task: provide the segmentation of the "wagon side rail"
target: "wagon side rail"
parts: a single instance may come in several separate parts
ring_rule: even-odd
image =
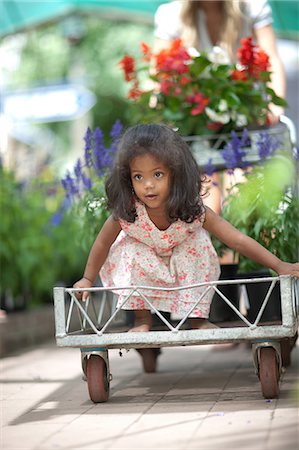
[[[263,339],[280,339],[294,336],[298,326],[298,280],[290,276],[258,278],[213,281],[173,288],[158,288],[163,291],[172,291],[202,287],[204,291],[198,300],[179,322],[174,325],[163,313],[157,310],[151,302],[149,296],[150,292],[158,287],[146,286],[96,287],[85,289],[91,293],[86,302],[78,299],[75,294],[83,289],[67,288],[54,288],[54,301],[56,336],[58,346],[84,347],[101,346],[108,348],[137,348],[153,346],[161,347],[163,346],[192,345],[227,342],[257,341]],[[184,329],[187,320],[195,307],[199,305],[211,290],[218,294],[219,298],[227,304],[240,319],[241,326],[192,330]],[[123,306],[136,292],[142,298],[150,310],[156,314],[165,325],[166,330],[135,333],[127,332],[128,327],[121,331],[114,330],[113,325],[123,313]],[[240,310],[236,308],[230,299],[219,290],[219,286],[233,284],[266,283],[270,283],[269,288],[262,302],[261,307],[254,321],[250,322]],[[282,320],[280,324],[262,324],[261,319],[263,312],[268,304],[271,293],[278,281],[280,285]],[[124,300],[118,306],[112,292],[116,294],[121,291],[126,293]],[[96,301],[91,298],[92,295],[98,295]]]

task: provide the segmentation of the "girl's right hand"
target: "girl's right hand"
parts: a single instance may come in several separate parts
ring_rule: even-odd
[[[72,286],[75,288],[80,288],[84,289],[92,287],[93,283],[89,280],[83,277]],[[85,302],[87,299],[89,295],[89,292],[87,291],[82,291],[84,292],[78,291],[75,294],[77,298],[83,298],[81,299]]]

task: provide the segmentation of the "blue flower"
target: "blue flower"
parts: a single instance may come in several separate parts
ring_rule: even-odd
[[[74,173],[78,181],[79,180],[82,178],[82,167],[80,158],[79,158],[76,163],[74,169]]]
[[[110,135],[113,140],[113,141],[117,140],[120,136],[122,132],[123,128],[123,126],[120,121],[121,120],[116,120],[116,121],[112,127],[110,134]]]
[[[221,152],[221,154],[225,162],[227,168],[229,169],[246,167],[248,163],[242,159],[248,154],[244,148],[248,145],[248,133],[246,129],[244,129],[240,138],[235,131],[231,132],[231,140],[226,144]]]
[[[84,154],[85,163],[87,167],[92,167],[92,133],[89,127],[88,127],[85,135],[83,139],[85,141]]]
[[[82,172],[82,177],[83,187],[88,190],[90,190],[91,189],[93,184],[91,179],[88,177],[83,173]]]
[[[59,210],[55,212],[52,217],[50,222],[52,226],[58,226],[61,222],[63,216],[62,215],[61,211]]]
[[[215,171],[215,166],[213,165],[212,158],[209,158],[209,159],[204,169],[204,171],[208,176],[212,176]]]
[[[76,185],[76,182],[72,177],[69,171],[67,173],[64,179],[61,180],[62,185],[65,191],[66,191],[66,195],[70,198],[75,196],[79,194],[79,188],[77,183]]]
[[[99,176],[103,174],[103,170],[106,166],[106,149],[104,145],[103,138],[103,134],[102,130],[98,127],[97,127],[94,132],[93,136],[94,142],[94,147],[93,151],[94,157],[94,166],[96,170],[96,171]]]
[[[280,145],[280,141],[277,137],[273,136],[266,132],[263,132],[259,134],[259,139],[256,143],[256,145],[258,149],[258,153],[261,160],[265,159],[273,154],[277,149]]]

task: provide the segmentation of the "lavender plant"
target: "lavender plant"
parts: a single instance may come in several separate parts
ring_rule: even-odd
[[[105,145],[105,137],[101,129],[98,126],[93,132],[89,127],[84,137],[84,148],[83,157],[78,159],[74,166],[73,170],[66,173],[61,182],[65,192],[65,197],[60,209],[57,213],[58,216],[66,211],[74,215],[74,220],[79,221],[81,231],[78,238],[83,251],[88,251],[98,232],[108,216],[108,212],[106,207],[105,180],[107,172],[111,166],[116,150],[117,142],[121,134],[123,127],[118,119],[111,129],[110,136],[109,145]]]

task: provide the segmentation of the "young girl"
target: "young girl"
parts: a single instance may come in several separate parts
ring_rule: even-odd
[[[202,181],[198,167],[187,145],[177,132],[164,125],[150,124],[131,127],[124,134],[118,145],[118,150],[112,171],[106,185],[108,205],[112,212],[96,238],[89,255],[83,278],[74,284],[75,288],[87,288],[92,287],[99,272],[104,286],[119,286],[144,285],[158,287],[175,287],[207,281],[217,280],[220,272],[217,256],[209,237],[210,232],[229,247],[264,266],[272,269],[280,275],[287,274],[299,276],[299,263],[292,264],[282,261],[252,239],[243,234],[203,204],[202,197]],[[160,311],[174,312],[183,316],[196,303],[204,288],[186,290],[166,291],[153,290],[149,296],[152,303]],[[149,306],[136,292],[125,304],[122,308],[135,310],[135,325],[130,331],[139,332],[151,330],[152,321]],[[215,327],[208,320],[213,293],[211,291],[194,309],[190,316],[193,328],[206,328]],[[125,298],[120,293],[119,303]],[[89,294],[85,291],[83,295],[83,300]]]

